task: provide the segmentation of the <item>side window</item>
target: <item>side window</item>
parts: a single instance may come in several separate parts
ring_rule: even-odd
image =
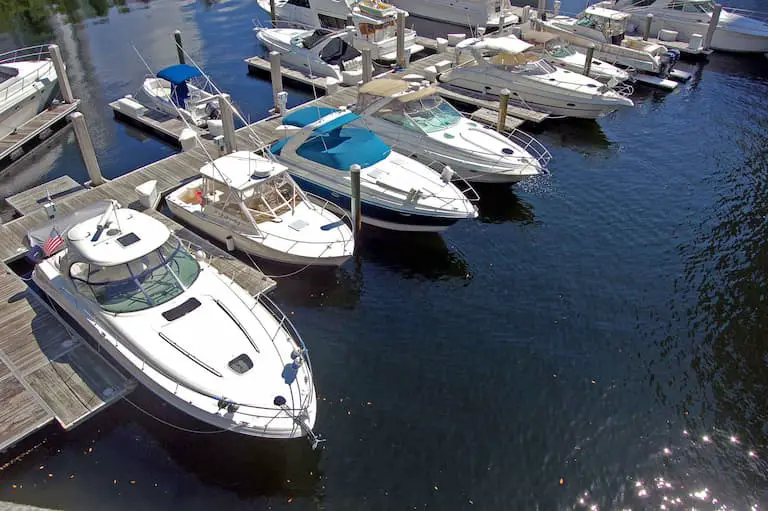
[[[288,0],[287,4],[293,5],[304,8],[310,8],[310,5],[309,0]]]
[[[87,297],[94,297],[90,287],[87,283],[89,275],[89,264],[82,262],[76,262],[69,266],[69,276],[77,291],[81,294]]]

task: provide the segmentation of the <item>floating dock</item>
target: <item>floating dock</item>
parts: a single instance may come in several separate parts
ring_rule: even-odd
[[[181,137],[182,131],[188,127],[181,119],[143,107],[139,108],[127,108],[125,99],[140,106],[132,97],[126,97],[121,100],[117,100],[108,104],[113,111],[115,118],[121,121],[151,132],[160,138],[178,147],[182,146]],[[199,135],[206,135],[208,131],[195,127],[192,129]]]

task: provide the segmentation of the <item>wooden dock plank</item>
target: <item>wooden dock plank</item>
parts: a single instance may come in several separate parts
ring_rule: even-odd
[[[116,118],[139,126],[143,128],[147,127],[156,132],[165,138],[178,144],[181,133],[184,129],[188,127],[182,120],[176,117],[149,109],[143,115],[136,115],[128,109],[123,108],[119,101],[110,102],[109,106],[112,109]],[[193,129],[200,135],[208,134],[208,131],[193,126]]]
[[[53,415],[40,404],[37,397],[23,386],[17,378],[8,378],[0,382],[0,426],[0,452],[4,450],[22,438],[43,427],[53,420]]]
[[[85,188],[69,176],[63,176],[20,193],[6,198],[6,202],[15,210],[22,215],[28,214],[40,208],[50,199],[55,201],[65,196],[85,190]]]
[[[498,111],[498,99],[487,99],[471,96],[443,87],[438,87],[439,94],[446,99],[494,111]],[[548,118],[548,114],[535,111],[530,109],[518,107],[511,104],[508,107],[508,115],[528,121],[539,123]]]
[[[300,71],[285,66],[281,66],[284,80],[291,81],[304,85],[312,87],[312,85],[324,93],[327,89],[327,80],[323,77],[312,77]],[[248,67],[248,73],[253,74],[265,73],[269,74],[271,69],[270,61],[257,56],[244,59]]]
[[[492,127],[496,127],[498,124],[498,119],[499,113],[485,108],[481,108],[470,114],[470,118]],[[525,122],[521,119],[507,115],[505,119],[503,131],[510,132],[517,128]]]
[[[48,110],[44,111],[20,126],[12,133],[0,140],[0,161],[9,156],[19,148],[39,135],[44,131],[77,109],[79,105],[79,100],[71,104],[63,103],[51,106]]]
[[[12,374],[7,364],[5,364],[1,359],[0,362],[0,382],[8,376]]]

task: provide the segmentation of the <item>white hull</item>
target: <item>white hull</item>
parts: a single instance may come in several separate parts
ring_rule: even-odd
[[[199,127],[205,127],[213,112],[219,110],[218,99],[211,94],[198,88],[189,83],[188,87],[192,97],[187,100],[186,108],[180,108],[171,101],[171,91],[170,84],[161,78],[146,78],[140,91],[142,105],[171,117],[182,118],[192,125]]]
[[[391,0],[389,3],[408,11],[411,15],[460,26],[498,26],[498,15],[494,10],[494,0]],[[512,18],[511,13],[506,18]]]
[[[256,437],[280,439],[303,437],[303,431],[298,426],[272,434],[272,430],[261,428],[252,428],[239,423],[231,417],[207,412],[170,391],[137,366],[135,356],[127,355],[127,348],[116,339],[113,333],[96,324],[85,306],[72,302],[74,295],[51,283],[49,279],[41,276],[37,267],[32,276],[35,284],[69,314],[110,357],[140,383],[157,396],[180,411],[214,428]],[[316,411],[316,400],[312,399],[309,414],[310,427],[314,426]],[[69,298],[60,299],[63,291]]]
[[[236,249],[260,258],[287,264],[303,266],[307,265],[336,267],[344,264],[352,256],[351,252],[337,257],[331,257],[303,256],[273,249],[258,240],[239,233],[219,224],[198,212],[193,212],[178,203],[173,197],[169,196],[166,202],[172,214],[202,232],[220,242],[226,244],[227,238],[232,237]]]
[[[37,82],[39,85],[35,87],[28,87],[24,93],[14,95],[4,104],[0,105],[0,138],[3,138],[12,133],[20,126],[34,117],[43,111],[50,105],[54,98],[57,90],[57,82],[55,78],[51,81],[43,82]]]

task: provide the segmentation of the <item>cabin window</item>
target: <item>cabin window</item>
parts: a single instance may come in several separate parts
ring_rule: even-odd
[[[346,26],[346,20],[323,14],[318,13],[318,17],[320,21],[321,27],[328,29],[344,29]]]
[[[658,0],[634,0],[631,5],[634,7],[644,7],[649,6],[656,2]]]
[[[310,8],[310,4],[309,0],[287,0],[287,4],[309,9]]]
[[[141,257],[123,264],[106,266],[80,261],[73,263],[69,269],[69,275],[77,290],[86,297],[94,299],[104,310],[114,313],[123,313],[140,311],[163,304],[182,294],[196,279],[200,270],[199,264],[175,238],[171,238],[159,248]]]
[[[672,0],[667,7],[668,8],[685,12],[696,13],[700,14],[703,13],[712,13],[714,3],[710,0]]]

